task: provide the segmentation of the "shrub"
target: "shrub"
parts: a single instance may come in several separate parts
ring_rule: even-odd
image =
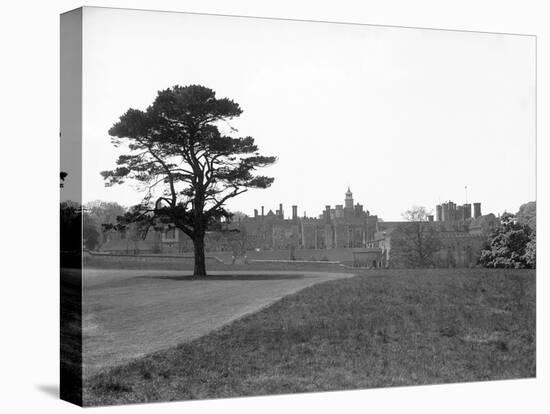
[[[527,224],[523,224],[517,221],[512,214],[504,213],[501,218],[501,223],[491,235],[487,246],[481,253],[480,262],[484,267],[495,268],[534,268],[536,257],[536,242],[533,237],[533,231]]]

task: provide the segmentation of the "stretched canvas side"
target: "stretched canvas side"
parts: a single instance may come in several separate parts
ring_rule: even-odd
[[[60,100],[61,104],[60,127],[60,149],[61,153],[60,178],[60,341],[60,399],[82,406],[82,214],[81,210],[82,198],[82,9],[77,9],[61,15],[60,28]]]

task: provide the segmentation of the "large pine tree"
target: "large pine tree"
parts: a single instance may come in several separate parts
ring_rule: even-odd
[[[258,168],[271,165],[276,161],[276,157],[260,155],[252,137],[233,137],[222,134],[218,125],[241,115],[242,111],[239,105],[230,99],[217,99],[213,90],[199,85],[173,87],[159,92],[153,104],[145,110],[129,109],[109,131],[114,145],[127,144],[128,153],[119,156],[116,169],[100,173],[111,184],[120,184],[129,180],[143,184],[145,192],[144,200],[119,220],[121,227],[133,223],[146,226],[167,225],[176,227],[193,240],[195,261],[194,276],[206,276],[204,242],[206,230],[231,215],[224,206],[228,200],[241,194],[252,188],[268,188],[274,178],[254,174]]]

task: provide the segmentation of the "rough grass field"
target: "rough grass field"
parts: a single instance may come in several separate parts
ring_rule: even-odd
[[[82,402],[82,387],[83,383],[82,378],[83,371],[82,366],[83,362],[81,302],[82,282],[82,272],[78,269],[73,269],[61,268],[61,319],[60,332],[61,336],[60,363],[60,396],[71,401]]]
[[[85,381],[84,398],[85,405],[92,405],[317,391],[534,377],[535,373],[535,271],[474,269],[470,270],[431,270],[373,271],[353,278],[331,281],[310,287],[285,297],[267,308],[233,322],[218,330],[192,341],[101,372]]]

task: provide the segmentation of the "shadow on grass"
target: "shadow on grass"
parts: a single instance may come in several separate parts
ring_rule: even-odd
[[[178,276],[140,276],[135,278],[148,279],[155,279],[179,281],[240,281],[244,280],[253,281],[263,281],[286,280],[304,279],[304,275],[298,274],[212,274],[204,277],[195,277],[190,275]]]

